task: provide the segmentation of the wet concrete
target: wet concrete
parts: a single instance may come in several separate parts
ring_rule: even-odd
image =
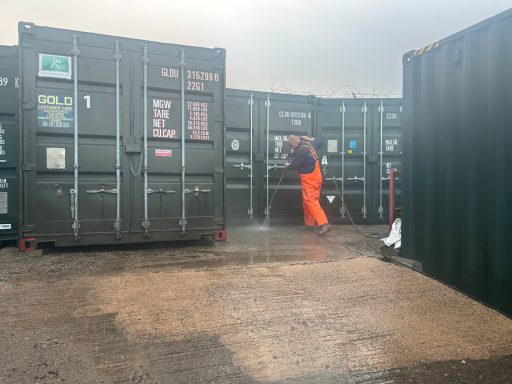
[[[512,321],[453,290],[406,268],[381,261],[372,249],[379,246],[378,240],[367,243],[350,227],[337,227],[324,238],[288,227],[274,227],[266,231],[254,227],[231,230],[229,242],[215,243],[208,240],[183,244],[160,244],[149,246],[97,247],[44,251],[42,256],[19,255],[13,248],[0,250],[0,383],[341,383],[512,383]],[[382,233],[385,227],[371,227],[366,232]]]

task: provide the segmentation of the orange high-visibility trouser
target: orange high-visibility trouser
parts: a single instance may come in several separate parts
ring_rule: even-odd
[[[320,226],[328,223],[325,213],[321,207],[319,202],[322,183],[322,177],[318,161],[316,161],[314,171],[308,174],[298,174],[300,175],[302,191],[302,197],[304,216],[304,221],[306,226],[314,226],[316,224]]]

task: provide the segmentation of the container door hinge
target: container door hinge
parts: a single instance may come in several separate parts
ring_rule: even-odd
[[[225,118],[223,117],[225,116],[217,116],[214,118],[215,122],[223,123]]]
[[[22,109],[25,110],[32,110],[36,108],[36,105],[33,103],[23,103],[22,105]]]
[[[27,164],[23,164],[22,169],[24,171],[33,171],[35,169],[35,165],[34,164],[30,164],[26,163]]]
[[[224,172],[225,172],[223,167],[216,167],[215,169],[215,173],[224,174]]]

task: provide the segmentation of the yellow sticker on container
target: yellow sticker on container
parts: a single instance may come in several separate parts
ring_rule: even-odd
[[[352,154],[353,152],[350,148],[347,152],[348,154]]]

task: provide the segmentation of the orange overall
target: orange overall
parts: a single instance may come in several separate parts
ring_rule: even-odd
[[[319,202],[322,183],[322,175],[320,169],[318,160],[316,160],[316,153],[314,153],[315,160],[315,167],[312,173],[304,174],[299,173],[301,181],[303,209],[304,213],[304,221],[306,226],[314,226],[316,221],[317,226],[320,226],[328,223],[325,213],[321,207]]]

